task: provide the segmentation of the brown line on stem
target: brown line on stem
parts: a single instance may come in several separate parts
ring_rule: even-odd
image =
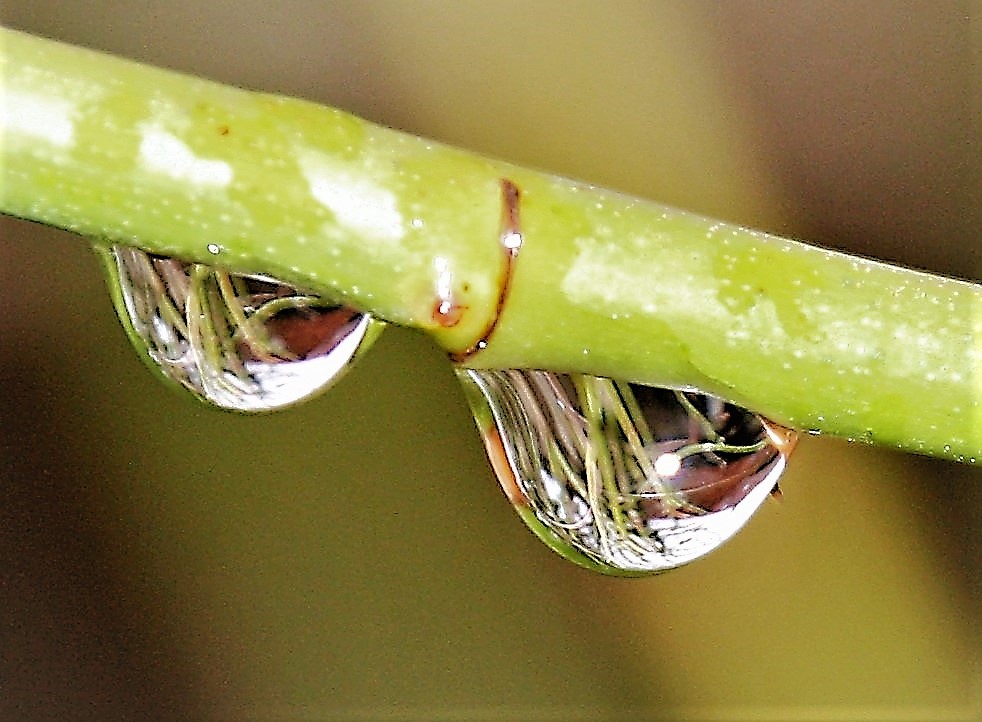
[[[486,347],[496,327],[504,308],[514,273],[515,265],[524,240],[521,230],[520,217],[520,190],[514,182],[506,178],[501,178],[502,214],[499,242],[504,258],[500,277],[499,292],[495,309],[487,325],[477,342],[462,351],[450,353],[451,360],[457,363],[461,363]]]

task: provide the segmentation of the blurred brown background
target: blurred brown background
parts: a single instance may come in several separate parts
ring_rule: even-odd
[[[721,720],[978,719],[982,697],[979,627],[982,477],[976,469],[823,439],[804,438],[784,483],[785,501],[767,505],[743,533],[715,555],[674,573],[642,581],[598,577],[558,559],[527,532],[497,488],[446,359],[421,336],[392,328],[353,373],[324,398],[279,416],[244,418],[199,408],[158,384],[140,365],[114,318],[94,257],[78,237],[4,218],[0,222],[0,385],[0,719],[202,720],[659,719]],[[980,7],[957,2],[631,3],[495,2],[50,2],[5,0],[0,18],[9,26],[243,86],[317,99],[394,127],[764,229],[973,280],[982,278],[979,235]]]

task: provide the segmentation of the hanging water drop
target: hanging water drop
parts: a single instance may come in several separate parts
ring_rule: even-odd
[[[263,276],[233,274],[220,268],[153,255],[135,248],[118,246],[102,251],[116,310],[137,351],[157,372],[202,400],[225,409],[240,411],[271,411],[306,400],[331,385],[375,339],[384,324],[365,314],[302,292],[288,284]]]
[[[795,433],[714,396],[614,381],[606,378],[535,371],[458,369],[496,474],[510,500],[531,529],[557,552],[584,566],[610,574],[637,575],[675,568],[711,552],[737,532],[769,495],[778,491],[777,484],[797,439]]]

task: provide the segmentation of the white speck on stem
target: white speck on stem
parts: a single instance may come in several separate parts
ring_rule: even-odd
[[[62,98],[47,97],[37,93],[8,89],[4,91],[0,109],[0,128],[4,133],[20,133],[62,148],[70,147],[74,142],[75,123],[73,117],[76,107],[74,103]]]
[[[225,187],[231,183],[233,176],[232,167],[224,161],[200,158],[178,137],[156,125],[146,125],[141,128],[142,136],[139,152],[144,169],[171,177],[175,180],[204,186]]]

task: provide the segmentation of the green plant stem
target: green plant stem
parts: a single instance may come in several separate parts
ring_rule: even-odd
[[[978,286],[809,246],[474,155],[384,128],[309,102],[241,90],[1,29],[3,67],[1,212],[76,231],[100,243],[116,243],[245,272],[269,274],[392,321],[425,330],[448,352],[462,352],[487,336],[487,347],[462,359],[466,366],[580,372],[651,384],[697,387],[762,413],[779,423],[966,461],[982,456],[982,289]],[[503,305],[498,303],[507,266],[501,230],[516,224],[523,240]],[[503,179],[519,189],[517,208],[503,208]]]

